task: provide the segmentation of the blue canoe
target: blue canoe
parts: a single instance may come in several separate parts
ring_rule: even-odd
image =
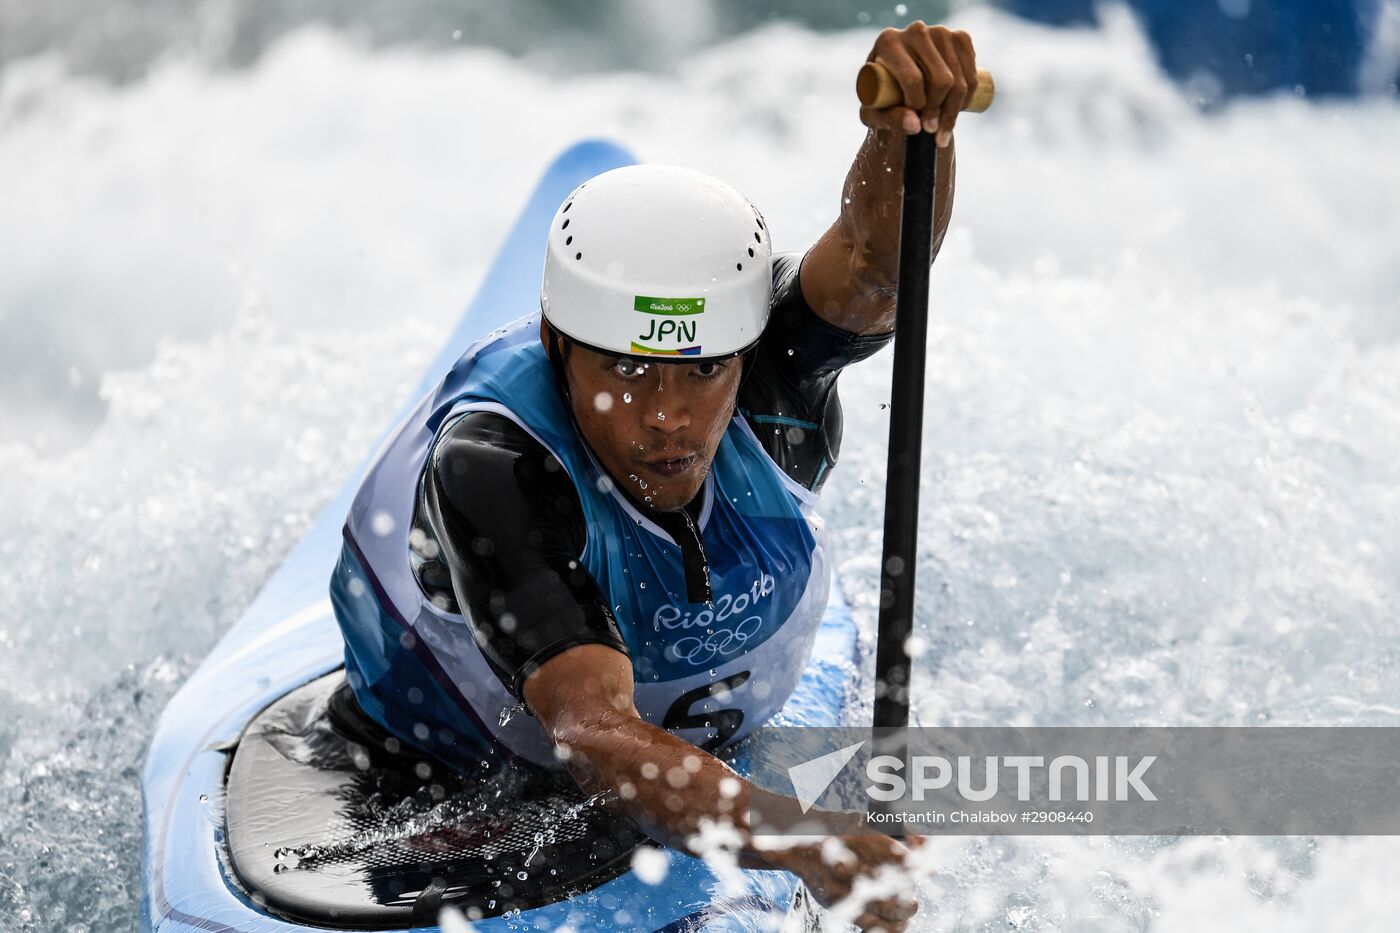
[[[268,751],[267,736],[279,730],[250,726],[281,714],[284,722],[323,701],[342,664],[343,647],[327,594],[327,583],[341,545],[341,529],[368,458],[327,506],[242,616],[172,699],[154,732],[142,779],[145,818],[141,928],[158,931],[289,931],[355,929],[438,929],[436,905],[456,901],[415,889],[414,875],[401,873],[378,913],[323,912],[320,919],[272,891],[276,886],[316,884],[328,859],[287,860],[266,841],[263,853],[244,841],[238,854],[231,850],[227,803],[231,770],[274,769],[297,757]],[[729,931],[803,927],[808,909],[796,878],[781,872],[742,871],[739,883],[725,883],[701,860],[673,852],[663,881],[647,884],[632,871],[629,850],[622,850],[613,871],[598,874],[552,901],[502,915],[473,909],[475,930],[584,930]],[[414,400],[424,395],[474,339],[536,307],[547,226],[559,203],[577,185],[595,174],[636,161],[628,152],[610,143],[590,140],[571,147],[550,166],[500,250],[477,293],[426,374]],[[835,589],[805,676],[782,713],[786,721],[808,725],[845,725],[851,718],[859,648],[856,630],[843,599]],[[340,877],[361,899],[385,894],[369,869],[343,870]],[[421,849],[423,863],[433,863],[460,838],[436,832]],[[428,871],[416,886],[429,889],[443,881]],[[363,835],[356,851],[363,857],[376,837]],[[286,768],[267,780],[269,787],[286,784]],[[266,888],[248,882],[249,877],[272,879]],[[733,763],[742,771],[746,765],[742,750]],[[281,825],[276,814],[262,826]],[[306,814],[286,813],[284,823]]]

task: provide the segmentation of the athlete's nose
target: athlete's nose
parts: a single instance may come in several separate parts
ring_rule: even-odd
[[[679,369],[679,367],[656,366],[660,370],[658,382],[646,400],[646,406],[643,410],[643,424],[650,429],[669,434],[688,426],[691,420],[690,406],[676,373],[668,372],[667,369]]]
[[[656,398],[644,413],[644,424],[647,428],[667,434],[671,434],[690,424],[690,415],[688,406],[680,405],[671,405]]]

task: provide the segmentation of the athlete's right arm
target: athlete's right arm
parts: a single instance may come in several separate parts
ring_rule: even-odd
[[[555,745],[556,753],[586,793],[607,793],[652,839],[679,850],[704,854],[709,826],[720,831],[707,839],[735,846],[745,867],[788,870],[800,876],[820,901],[829,904],[848,896],[854,879],[887,864],[902,865],[908,851],[900,842],[881,835],[845,836],[843,842],[854,858],[850,861],[824,859],[820,846],[802,845],[778,849],[756,846],[747,818],[751,807],[768,812],[797,808],[797,800],[767,792],[742,778],[720,760],[684,740],[641,719],[633,703],[633,669],[627,655],[602,645],[584,645],[564,651],[544,663],[524,680],[524,699]],[[871,901],[857,922],[863,927],[902,931],[918,905],[909,897]]]
[[[448,581],[481,650],[502,682],[540,722],[574,778],[589,793],[606,793],[653,839],[684,851],[706,821],[733,826],[744,865],[785,869],[801,876],[822,903],[845,898],[856,875],[904,858],[904,846],[884,836],[848,837],[845,841],[857,862],[828,864],[812,845],[759,853],[746,825],[750,806],[773,812],[798,803],[752,786],[715,757],[641,718],[634,704],[632,664],[626,644],[595,581],[576,559],[585,545],[580,499],[561,465],[539,442],[502,415],[477,411],[445,429],[424,478],[415,524],[429,537],[418,545],[439,567],[419,577]],[[913,911],[913,902],[880,901],[869,904],[863,924],[898,931]]]

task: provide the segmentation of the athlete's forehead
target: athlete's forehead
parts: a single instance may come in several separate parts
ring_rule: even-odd
[[[609,351],[577,341],[569,341],[576,350],[584,350],[596,357],[604,365],[611,366],[626,362],[644,370],[651,365],[674,366],[695,366],[731,362],[740,355],[736,354],[718,358],[698,358],[674,355],[626,354]]]
[[[621,362],[628,362],[643,368],[654,364],[665,365],[695,365],[699,362],[710,362],[706,360],[698,361],[691,359],[668,357],[654,357],[642,355],[618,354],[599,351],[593,351],[613,364]]]

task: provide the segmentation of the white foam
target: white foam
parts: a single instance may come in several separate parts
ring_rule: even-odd
[[[569,139],[612,135],[651,160],[685,163],[728,179],[762,206],[780,249],[803,249],[836,215],[844,173],[860,138],[850,80],[870,33],[823,36],[778,26],[682,61],[673,77],[615,73],[554,80],[480,49],[447,56],[363,52],[328,33],[299,32],[249,72],[212,74],[174,63],[122,90],[71,79],[50,61],[10,67],[0,83],[0,325],[7,445],[0,449],[0,753],[0,832],[17,856],[0,867],[0,916],[113,930],[132,926],[140,832],[135,768],[158,707],[252,596],[408,392],[540,170]],[[1400,695],[1393,607],[1400,603],[1400,255],[1400,112],[1388,101],[1312,105],[1287,97],[1243,102],[1204,118],[1149,66],[1140,34],[1118,17],[1102,31],[1051,32],[975,10],[963,17],[1002,91],[994,111],[962,122],[955,224],[934,275],[919,579],[923,662],[918,713],[929,723],[1394,724]],[[1386,840],[1177,842],[974,839],[942,842],[920,929],[947,929],[957,916],[1076,929],[1357,928],[1379,925],[1397,906],[1383,872],[1396,856]],[[845,377],[847,445],[824,498],[847,592],[868,625],[875,595],[888,353]]]

